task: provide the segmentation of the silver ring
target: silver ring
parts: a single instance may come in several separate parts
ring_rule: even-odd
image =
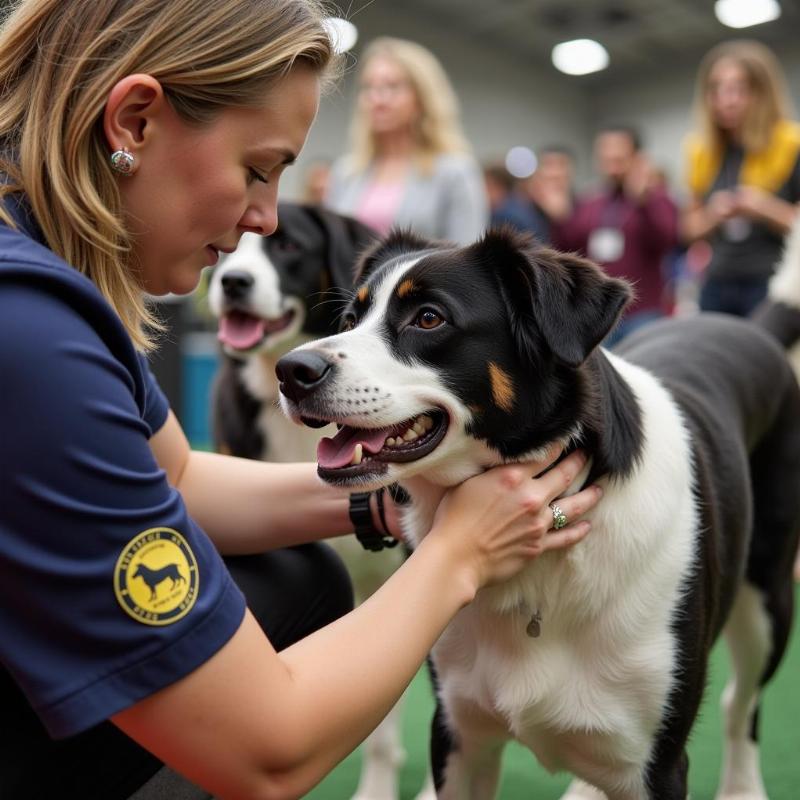
[[[549,507],[553,516],[553,530],[559,530],[566,526],[568,523],[567,517],[561,508],[556,503],[551,503]]]

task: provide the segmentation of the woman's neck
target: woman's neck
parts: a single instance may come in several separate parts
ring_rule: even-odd
[[[377,161],[410,160],[413,155],[415,148],[415,141],[413,135],[409,129],[405,128],[395,131],[385,132],[376,136],[375,140]]]
[[[720,131],[722,143],[734,147],[742,147],[742,128],[740,127],[734,128],[724,129]]]

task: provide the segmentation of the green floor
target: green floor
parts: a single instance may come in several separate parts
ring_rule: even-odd
[[[790,648],[777,675],[767,690],[763,703],[761,732],[763,773],[770,800],[800,800],[800,591],[796,594],[798,611]],[[718,699],[727,674],[727,654],[722,646],[716,649],[712,660],[711,679],[705,702],[690,745],[690,787],[692,800],[711,800],[715,794],[721,755]],[[404,738],[409,757],[402,775],[402,800],[412,800],[422,784],[427,761],[427,730],[432,711],[432,703],[427,677],[420,673],[412,684],[404,721]],[[512,744],[506,750],[500,800],[556,800],[569,782],[568,775],[550,776],[537,765],[530,753]],[[306,797],[315,800],[347,800],[355,790],[361,758],[357,752],[344,761],[328,778]]]

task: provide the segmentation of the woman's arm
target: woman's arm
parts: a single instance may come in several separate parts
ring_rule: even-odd
[[[782,236],[789,232],[798,213],[798,206],[787,201],[771,193],[753,186],[742,186],[738,187],[735,193],[737,212],[766,225]]]
[[[180,492],[190,514],[210,537],[221,552],[227,555],[248,554],[353,532],[348,513],[348,492],[327,486],[316,476],[316,465],[312,463],[283,464],[263,462],[192,450],[174,414],[170,412],[166,423],[150,440],[151,448],[160,466],[166,471],[169,482]]]
[[[709,198],[707,204],[698,198],[692,198],[683,209],[681,214],[679,230],[682,241],[687,244],[706,238],[717,229],[722,222],[734,213],[734,199],[732,191],[722,190],[716,192]]]
[[[586,463],[581,454],[573,454],[540,478],[531,480],[547,463],[498,468],[471,479],[447,494],[433,528],[404,565],[371,598],[345,617],[277,654],[249,613],[233,638],[209,661],[184,678],[112,718],[121,729],[175,769],[221,798],[295,798],[303,795],[364,739],[394,704],[453,615],[473,598],[479,587],[508,578],[542,552],[578,541],[588,531],[588,522],[573,524],[561,531],[546,533],[553,520],[547,504],[565,490]],[[592,488],[558,501],[570,519],[576,519],[597,502],[600,493]]]
[[[442,222],[442,230],[438,233],[438,237],[464,245],[471,244],[483,234],[489,222],[489,212],[484,183],[478,165],[466,157],[447,159],[443,171],[437,178],[443,183],[439,196],[440,200],[439,218]]]

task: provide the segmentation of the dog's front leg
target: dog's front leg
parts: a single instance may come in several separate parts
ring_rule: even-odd
[[[439,704],[434,718],[431,751],[437,800],[494,800],[499,783],[503,748],[510,737],[505,729],[498,724],[497,720],[474,707],[464,709],[455,717],[445,713]],[[445,718],[454,719],[453,727]]]

